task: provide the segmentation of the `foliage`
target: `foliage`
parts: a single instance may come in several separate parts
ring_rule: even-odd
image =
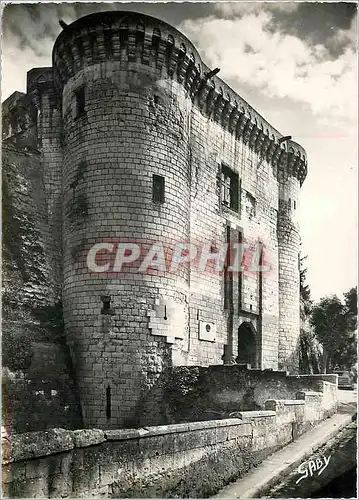
[[[309,285],[307,283],[307,269],[304,264],[308,256],[304,256],[299,259],[300,281],[300,305],[301,327],[299,341],[299,371],[303,374],[321,373],[322,351],[321,346],[315,337],[308,321],[312,307],[311,293]]]
[[[29,342],[25,334],[20,334],[17,332],[12,332],[8,331],[2,335],[2,364],[11,370],[11,371],[26,370],[31,364],[34,353],[31,342]]]
[[[299,364],[300,374],[306,374],[321,373],[322,357],[322,350],[321,346],[315,337],[313,331],[310,329],[307,330],[302,328],[300,332],[299,343]]]
[[[40,307],[33,311],[34,317],[39,321],[41,326],[47,330],[50,334],[51,338],[48,340],[63,342],[61,340],[64,336],[64,326],[63,313],[62,302],[60,301],[53,305],[48,305]]]
[[[314,306],[312,310],[310,322],[314,329],[315,335],[323,346],[324,352],[324,368],[326,371],[338,368],[349,369],[356,363],[356,347],[357,343],[356,336],[357,319],[356,315],[357,311],[357,289],[353,288],[343,296],[345,299],[343,303],[336,295],[322,298],[319,303]]]
[[[300,258],[299,264],[300,266],[300,290],[301,312],[301,316],[304,317],[311,313],[310,312],[312,305],[310,288],[306,281],[307,277],[307,268],[304,267],[304,263],[308,256],[304,256]]]

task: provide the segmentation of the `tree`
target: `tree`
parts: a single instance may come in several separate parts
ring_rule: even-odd
[[[302,301],[309,303],[311,303],[311,299],[310,298],[311,294],[309,285],[306,283],[307,275],[306,277],[307,272],[307,268],[305,266],[304,268],[304,263],[308,256],[306,255],[307,256],[300,257],[300,296]]]
[[[348,312],[352,314],[353,318],[357,319],[356,318],[358,313],[358,302],[357,291],[357,287],[350,289],[348,293],[344,293],[345,300],[345,304],[348,310]]]
[[[312,309],[310,322],[313,327],[314,331],[316,337],[323,346],[324,372],[338,368],[349,369],[355,364],[357,351],[356,347],[357,307],[357,290],[354,288],[344,295],[344,304],[336,295],[323,298]]]
[[[320,373],[321,357],[321,347],[314,335],[313,330],[310,326],[309,321],[309,317],[312,305],[310,288],[306,280],[307,269],[304,264],[308,256],[300,256],[299,260],[300,280],[300,318],[301,320],[299,342],[299,367],[300,373],[305,374]]]

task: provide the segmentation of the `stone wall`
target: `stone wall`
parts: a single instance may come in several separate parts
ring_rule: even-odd
[[[147,400],[143,403],[142,416],[144,422],[151,422],[152,407],[161,408],[165,423],[175,423],[225,418],[234,413],[240,411],[261,410],[265,409],[265,401],[269,399],[296,399],[300,391],[314,393],[321,398],[323,408],[330,413],[337,396],[337,375],[289,376],[284,372],[249,370],[245,367],[233,365],[234,366],[182,367],[174,368],[166,373],[166,379],[162,386],[161,398],[156,401],[156,395],[149,393]]]
[[[4,494],[8,497],[73,497],[99,495],[121,498],[138,497],[207,497],[213,495],[229,482],[239,478],[269,455],[287,444],[323,418],[322,399],[319,395],[315,406],[309,409],[307,399],[295,400],[272,400],[265,403],[267,409],[263,411],[238,412],[238,418],[136,429],[103,431],[99,430],[66,431],[59,429],[38,433],[29,433],[16,436],[3,449],[3,474]]]
[[[51,252],[52,232],[48,217],[48,200],[44,182],[42,155],[38,149],[36,140],[37,118],[36,109],[26,96],[16,92],[3,105],[2,189],[3,259],[2,331],[3,395],[3,424],[8,434],[43,429],[59,425],[72,428],[81,426],[70,358],[63,334],[62,306],[55,291],[56,278],[53,272]]]

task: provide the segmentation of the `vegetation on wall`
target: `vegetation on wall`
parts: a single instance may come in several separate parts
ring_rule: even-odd
[[[88,211],[88,202],[87,198],[85,194],[79,194],[73,199],[68,203],[67,209],[67,213],[70,220],[73,223],[79,222],[82,219],[86,218]]]
[[[7,331],[5,335],[2,335],[2,364],[12,371],[25,370],[29,368],[31,364],[33,356],[34,355],[31,343],[24,333],[19,335],[15,332]]]
[[[41,304],[48,303],[50,273],[44,249],[41,243],[41,236],[36,226],[36,211],[31,202],[31,188],[28,181],[21,175],[22,165],[7,160],[3,167],[2,182],[2,207],[3,211],[2,230],[3,272],[5,276],[5,288],[3,296],[4,316],[8,309],[19,305],[32,307]],[[13,277],[8,283],[6,279],[8,275]]]
[[[56,303],[39,307],[33,311],[34,318],[38,320],[40,324],[48,333],[50,337],[48,340],[61,343],[64,336],[64,326],[62,302],[60,301]]]

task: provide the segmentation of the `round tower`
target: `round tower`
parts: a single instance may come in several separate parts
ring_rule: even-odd
[[[279,189],[277,234],[278,238],[279,298],[279,334],[278,357],[278,368],[293,373],[298,373],[299,363],[299,353],[298,348],[300,329],[300,284],[299,265],[300,237],[298,220],[297,216],[298,210],[300,188],[306,176],[307,163],[305,150],[299,145],[293,141],[288,141],[281,151],[278,161],[278,175]]]
[[[177,273],[170,273],[160,263],[163,249],[166,259],[177,242],[189,242],[190,180],[189,139],[191,99],[201,71],[200,59],[195,49],[183,35],[163,22],[140,14],[116,11],[88,15],[66,27],[56,40],[53,52],[53,64],[58,89],[62,96],[64,141],[63,180],[63,245],[64,265],[63,300],[65,328],[74,359],[85,426],[113,428],[148,423],[143,415],[144,398],[149,398],[165,365],[170,362],[174,349],[184,353],[188,347],[188,308],[189,274],[183,266]],[[152,249],[154,271],[138,268]],[[120,267],[121,259],[136,254],[138,247],[140,254],[135,262]],[[118,243],[130,244],[126,251]],[[160,244],[154,250],[152,243]]]

